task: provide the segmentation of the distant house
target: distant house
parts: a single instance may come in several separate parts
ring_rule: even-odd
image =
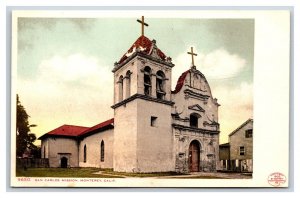
[[[229,165],[230,167],[230,144],[228,143],[224,143],[226,144],[220,144],[219,147],[219,157],[221,162],[220,165],[222,170],[230,170]]]
[[[253,119],[249,119],[241,125],[231,133],[229,135],[229,143],[219,145],[219,151],[221,170],[226,170],[240,172],[253,172]]]

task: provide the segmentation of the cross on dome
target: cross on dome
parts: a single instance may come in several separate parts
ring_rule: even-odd
[[[148,24],[144,22],[144,16],[142,16],[142,20],[137,19],[137,22],[141,23],[141,31],[143,37],[144,35],[144,26],[150,26]]]
[[[195,66],[194,61],[194,56],[197,56],[197,54],[193,52],[193,47],[191,47],[191,52],[186,52],[192,56],[192,66]]]

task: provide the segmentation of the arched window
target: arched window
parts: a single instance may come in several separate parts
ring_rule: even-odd
[[[151,68],[147,66],[144,69],[144,94],[147,95],[151,95]]]
[[[192,113],[191,115],[190,113],[190,127],[193,127],[198,128],[198,120],[200,116],[200,115],[196,113]]]
[[[119,86],[119,101],[120,103],[123,99],[123,77],[122,74],[119,78],[119,82],[118,80]]]
[[[46,157],[45,145],[43,148],[43,158],[47,158]]]
[[[126,73],[126,78],[125,76],[126,80],[126,98],[130,97],[130,93],[131,81],[131,72],[128,70]]]
[[[100,148],[101,146],[100,151],[100,156],[101,162],[104,162],[104,150],[105,152],[104,147],[104,142],[102,139],[101,144]]]
[[[157,98],[160,99],[164,99],[165,93],[165,89],[164,85],[165,75],[162,71],[158,71],[156,75],[156,88]]]
[[[84,159],[84,164],[86,162],[87,158],[87,148],[85,144],[84,147],[84,157],[83,155]]]

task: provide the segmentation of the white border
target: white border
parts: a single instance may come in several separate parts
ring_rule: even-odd
[[[254,129],[255,133],[254,138],[254,170],[253,179],[247,180],[236,179],[232,180],[198,179],[187,180],[177,179],[122,179],[115,179],[116,182],[110,183],[103,182],[100,186],[130,187],[272,187],[267,183],[268,176],[274,172],[280,172],[288,177],[289,147],[288,143],[289,133],[289,61],[290,37],[289,11],[283,11],[210,11],[201,10],[197,11],[179,11],[136,10],[132,11],[60,11],[22,11],[14,12],[13,17],[13,35],[12,62],[13,68],[12,81],[15,81],[16,57],[16,51],[17,47],[16,36],[16,25],[15,21],[17,16],[30,17],[102,17],[125,17],[133,17],[144,15],[151,17],[165,17],[204,18],[255,18],[255,44],[254,77]],[[34,182],[34,178],[29,182],[19,182],[14,176],[15,157],[12,155],[11,168],[12,179],[11,184],[14,186],[66,186],[99,187],[99,183],[86,183],[74,184],[57,182],[43,183]],[[11,149],[14,151],[15,145],[15,134],[12,133]],[[15,99],[15,85],[12,83],[12,101]],[[15,126],[13,116],[11,125],[12,127],[11,131],[14,131]],[[12,102],[12,111],[15,109],[15,103]],[[282,186],[284,187],[288,186],[288,181]]]

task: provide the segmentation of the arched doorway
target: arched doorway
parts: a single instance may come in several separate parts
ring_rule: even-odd
[[[68,164],[68,159],[66,157],[62,157],[61,160],[61,168],[67,168]]]
[[[198,141],[194,140],[190,143],[189,150],[189,168],[190,172],[199,172],[200,168],[199,170],[200,164],[200,145]]]

